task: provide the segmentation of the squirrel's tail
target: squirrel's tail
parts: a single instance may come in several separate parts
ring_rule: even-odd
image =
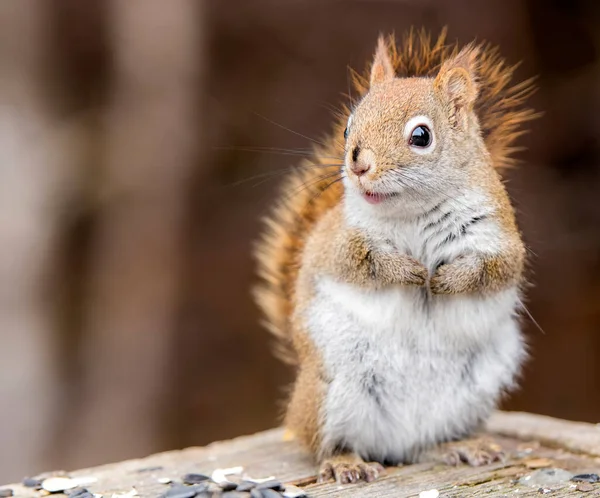
[[[264,315],[265,324],[278,340],[278,355],[288,363],[294,364],[298,361],[291,342],[290,321],[295,299],[295,286],[305,240],[320,217],[339,202],[343,193],[341,179],[344,148],[342,140],[343,132],[350,110],[345,108],[336,124],[335,133],[321,145],[316,148],[312,159],[301,164],[298,170],[289,175],[278,203],[267,221],[267,228],[257,247],[258,272],[261,282],[255,289],[256,300]],[[485,143],[495,167],[503,168],[514,164],[515,141],[523,132],[522,125],[538,116],[534,111],[524,106],[525,102],[534,91],[533,79],[516,84],[511,83],[516,66],[508,66],[495,47],[482,43],[478,48],[478,64],[477,68],[479,93],[475,109],[477,113]],[[415,32],[411,30],[397,46],[392,35],[388,41],[392,60],[397,77],[434,77],[443,62],[458,53],[458,44],[446,44],[446,29],[434,41],[426,31]],[[369,90],[369,68],[362,74],[353,72],[354,87],[359,99]]]
[[[271,214],[266,220],[266,229],[256,248],[256,256],[258,264],[258,275],[261,281],[254,291],[255,298],[264,315],[264,323],[277,340],[276,354],[286,363],[296,364],[297,360],[295,351],[292,345],[289,321],[292,313],[295,299],[295,285],[305,242],[312,228],[322,215],[338,203],[344,190],[341,184],[344,146],[340,140],[331,138],[316,148],[311,159],[303,162],[285,181],[277,204]],[[338,124],[339,136],[343,136],[344,123],[347,118],[341,118]]]

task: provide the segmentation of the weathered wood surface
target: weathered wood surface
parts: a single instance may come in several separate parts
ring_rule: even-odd
[[[535,496],[546,493],[556,496],[580,496],[585,489],[589,496],[600,496],[600,483],[578,485],[570,480],[547,486],[526,486],[516,481],[542,468],[559,468],[578,474],[600,472],[600,427],[590,424],[570,422],[530,414],[498,412],[489,421],[486,437],[501,445],[509,456],[505,462],[477,468],[465,466],[449,467],[428,463],[387,469],[386,474],[373,483],[340,486],[335,483],[316,484],[314,464],[295,442],[286,440],[283,430],[275,429],[258,434],[212,444],[205,447],[166,452],[139,459],[71,472],[70,476],[92,476],[98,479],[96,483],[86,487],[92,492],[111,498],[113,493],[124,493],[135,488],[141,497],[157,497],[167,490],[167,485],[159,483],[158,478],[170,478],[177,482],[185,473],[199,472],[209,474],[216,468],[243,466],[246,473],[253,477],[274,476],[283,482],[303,486],[309,497],[414,497],[424,490],[437,489],[442,497],[481,496]],[[13,489],[15,496],[40,497],[42,493],[18,484],[5,486]]]

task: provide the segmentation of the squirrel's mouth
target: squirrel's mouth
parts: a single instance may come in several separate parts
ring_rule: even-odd
[[[384,201],[396,196],[396,193],[385,193],[385,194],[367,191],[362,193],[363,198],[370,204],[379,204]]]

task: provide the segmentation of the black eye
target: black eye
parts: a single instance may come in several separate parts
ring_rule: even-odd
[[[344,131],[344,139],[347,139],[348,137],[348,128],[346,127]]]
[[[409,145],[417,147],[428,147],[431,143],[431,133],[428,127],[423,125],[418,125],[412,132],[409,141]]]

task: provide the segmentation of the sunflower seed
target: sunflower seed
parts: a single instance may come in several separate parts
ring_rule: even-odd
[[[77,487],[67,492],[67,495],[71,498],[79,498],[80,495],[85,494],[90,492],[85,488],[81,487]]]
[[[78,487],[78,483],[72,479],[68,477],[49,477],[51,478],[44,479],[42,483],[42,488],[47,491],[51,493],[56,493],[65,491],[71,489]]]
[[[262,498],[281,498],[282,495],[276,491],[272,489],[268,488],[264,489],[259,490],[261,491]]]
[[[40,489],[42,484],[43,479],[37,478],[32,478],[28,477],[23,479],[22,484],[26,487],[35,488]]]
[[[236,490],[237,486],[237,484],[233,482],[227,481],[223,481],[219,483],[219,485],[223,491],[231,491]]]
[[[238,485],[236,489],[238,491],[243,491],[241,492],[249,491],[256,487],[256,483],[251,481],[243,481],[238,484]]]
[[[204,489],[200,489],[195,486],[190,486],[176,485],[171,487],[168,491],[161,495],[161,498],[194,498],[198,494],[206,490],[207,486],[203,486]]]
[[[232,475],[240,475],[243,471],[243,467],[239,466],[237,467],[216,469],[212,474],[211,477],[213,481],[219,483],[226,482],[230,482],[227,476]]]
[[[578,482],[582,482],[595,483],[600,482],[600,477],[599,475],[594,473],[595,474],[580,474],[576,475],[571,478],[571,481]]]
[[[303,498],[307,496],[305,492],[302,489],[292,485],[285,485],[285,491],[281,494],[286,498]]]
[[[185,475],[184,475],[182,479],[182,481],[186,484],[197,484],[210,479],[209,476],[203,475],[205,474],[193,473],[189,473]]]
[[[282,483],[280,481],[274,480],[270,480],[261,483],[256,486],[257,489],[270,489],[278,491],[283,489]]]

